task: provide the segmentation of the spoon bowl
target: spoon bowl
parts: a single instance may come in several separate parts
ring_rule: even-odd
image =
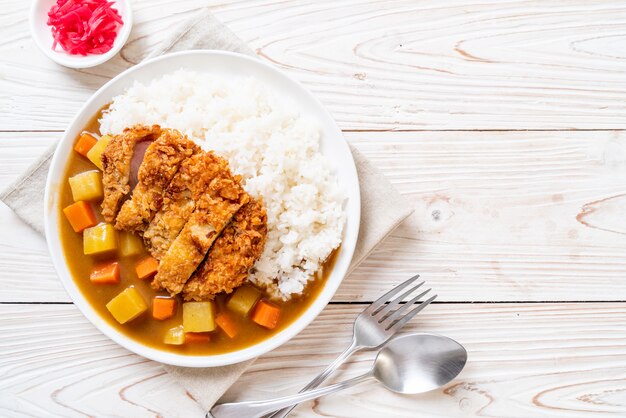
[[[429,334],[415,333],[394,338],[381,349],[376,358],[373,370],[374,377],[388,389],[396,393],[411,394],[417,394],[436,389],[448,383],[456,377],[464,367],[467,361],[467,353],[464,347],[454,340],[444,336]]]
[[[206,418],[239,418],[243,416],[250,418],[260,417],[267,413],[342,390],[367,380],[373,377],[394,393],[417,394],[436,389],[450,382],[461,372],[467,361],[467,352],[459,343],[447,337],[433,334],[415,333],[394,338],[386,343],[379,352],[370,371],[360,376],[332,385],[285,397],[263,401],[249,401],[217,405],[207,413]]]

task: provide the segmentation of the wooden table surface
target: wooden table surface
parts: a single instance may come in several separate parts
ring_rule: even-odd
[[[352,320],[366,303],[418,271],[439,294],[438,302],[414,320],[410,329],[440,333],[458,339],[469,350],[469,363],[458,380],[439,391],[419,396],[402,396],[389,393],[372,383],[298,407],[294,417],[555,417],[626,416],[626,18],[625,2],[563,1],[552,2],[368,1],[243,1],[219,3],[196,0],[134,0],[135,23],[126,52],[104,65],[87,70],[67,70],[47,60],[30,39],[27,16],[30,1],[0,0],[0,187],[7,186],[58,137],[85,100],[108,79],[137,62],[140,53],[165,38],[167,30],[206,4],[263,58],[302,82],[327,106],[351,142],[380,168],[416,210],[413,216],[390,236],[343,284],[323,314],[295,339],[261,358],[227,394],[228,399],[259,398],[294,392],[332,360],[349,341]],[[33,232],[4,205],[0,206],[0,416],[202,417],[202,410],[157,364],[126,351],[103,336],[73,306],[55,274],[42,237]],[[373,354],[365,352],[343,369],[341,378],[365,371]]]

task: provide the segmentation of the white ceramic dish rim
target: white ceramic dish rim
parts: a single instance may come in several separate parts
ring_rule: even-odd
[[[130,0],[119,0],[115,1],[116,5],[122,6],[117,8],[124,22],[114,41],[113,48],[104,54],[83,56],[77,55],[70,55],[59,49],[56,51],[52,49],[53,38],[49,28],[46,24],[46,20],[41,15],[47,16],[48,10],[55,1],[49,0],[34,0],[31,6],[29,17],[31,35],[36,44],[43,53],[49,58],[58,64],[70,68],[80,69],[93,67],[101,64],[107,61],[113,57],[120,51],[127,41],[131,32],[133,21],[132,5]],[[46,7],[42,6],[45,3],[50,5]],[[49,40],[46,46],[44,40]]]
[[[67,128],[55,151],[47,178],[44,200],[44,221],[48,247],[55,268],[66,290],[75,304],[87,319],[106,335],[120,345],[144,357],[166,364],[190,367],[214,367],[237,363],[257,357],[280,346],[303,330],[322,310],[333,296],[348,270],[358,238],[360,215],[360,194],[357,172],[350,150],[337,125],[319,101],[298,82],[270,65],[252,57],[232,52],[211,50],[195,50],[167,54],[145,61],[123,72],[105,84],[86,102]],[[245,349],[219,355],[193,356],[159,350],[139,343],[126,336],[107,323],[89,304],[76,285],[66,264],[58,232],[59,213],[56,200],[59,181],[63,174],[74,139],[97,110],[126,88],[136,79],[135,75],[152,66],[171,60],[176,63],[176,69],[185,66],[184,59],[192,56],[204,56],[208,59],[228,59],[243,60],[243,64],[258,71],[280,79],[281,83],[301,97],[299,98],[318,111],[315,116],[324,122],[322,131],[332,133],[332,137],[322,140],[322,153],[325,142],[339,148],[342,156],[336,160],[342,183],[347,189],[348,199],[346,206],[347,219],[342,243],[333,268],[324,287],[316,299],[299,318],[283,330],[270,338]],[[163,74],[158,72],[150,77],[157,77]]]

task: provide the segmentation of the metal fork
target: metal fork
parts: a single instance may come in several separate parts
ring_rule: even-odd
[[[349,347],[321,373],[299,392],[303,392],[317,387],[355,352],[368,349],[373,349],[385,343],[418,313],[431,303],[438,295],[434,295],[410,310],[409,309],[432,289],[428,289],[416,296],[404,305],[399,303],[406,298],[426,282],[421,282],[398,296],[394,297],[418,279],[420,275],[416,275],[404,282],[382,296],[370,305],[358,315],[354,324],[352,341]],[[285,418],[296,406],[292,406],[278,411],[269,416],[273,418]],[[397,306],[398,308],[392,312]]]

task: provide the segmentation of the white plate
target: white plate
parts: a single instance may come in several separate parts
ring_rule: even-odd
[[[350,150],[337,125],[318,100],[300,84],[273,67],[257,59],[234,53],[222,51],[196,50],[163,55],[135,66],[114,78],[97,91],[85,104],[70,124],[57,148],[52,160],[46,186],[45,199],[45,229],[48,246],[56,270],[65,288],[78,308],[98,329],[122,346],[140,355],[163,363],[193,367],[204,367],[219,366],[241,362],[259,356],[283,344],[302,330],[317,316],[330,300],[344,277],[350,264],[357,240],[360,218],[360,193],[356,169]],[[300,113],[316,121],[321,129],[321,152],[336,168],[339,181],[347,193],[346,211],[347,219],[342,245],[338,253],[334,267],[318,297],[304,313],[288,327],[270,338],[253,346],[233,352],[219,355],[192,356],[163,351],[146,346],[129,338],[108,324],[88,303],[76,285],[66,264],[59,236],[59,189],[67,161],[72,152],[73,143],[89,119],[115,96],[124,92],[136,80],[144,83],[181,68],[233,77],[246,76],[255,77],[272,88],[276,95],[286,97],[299,108]]]

